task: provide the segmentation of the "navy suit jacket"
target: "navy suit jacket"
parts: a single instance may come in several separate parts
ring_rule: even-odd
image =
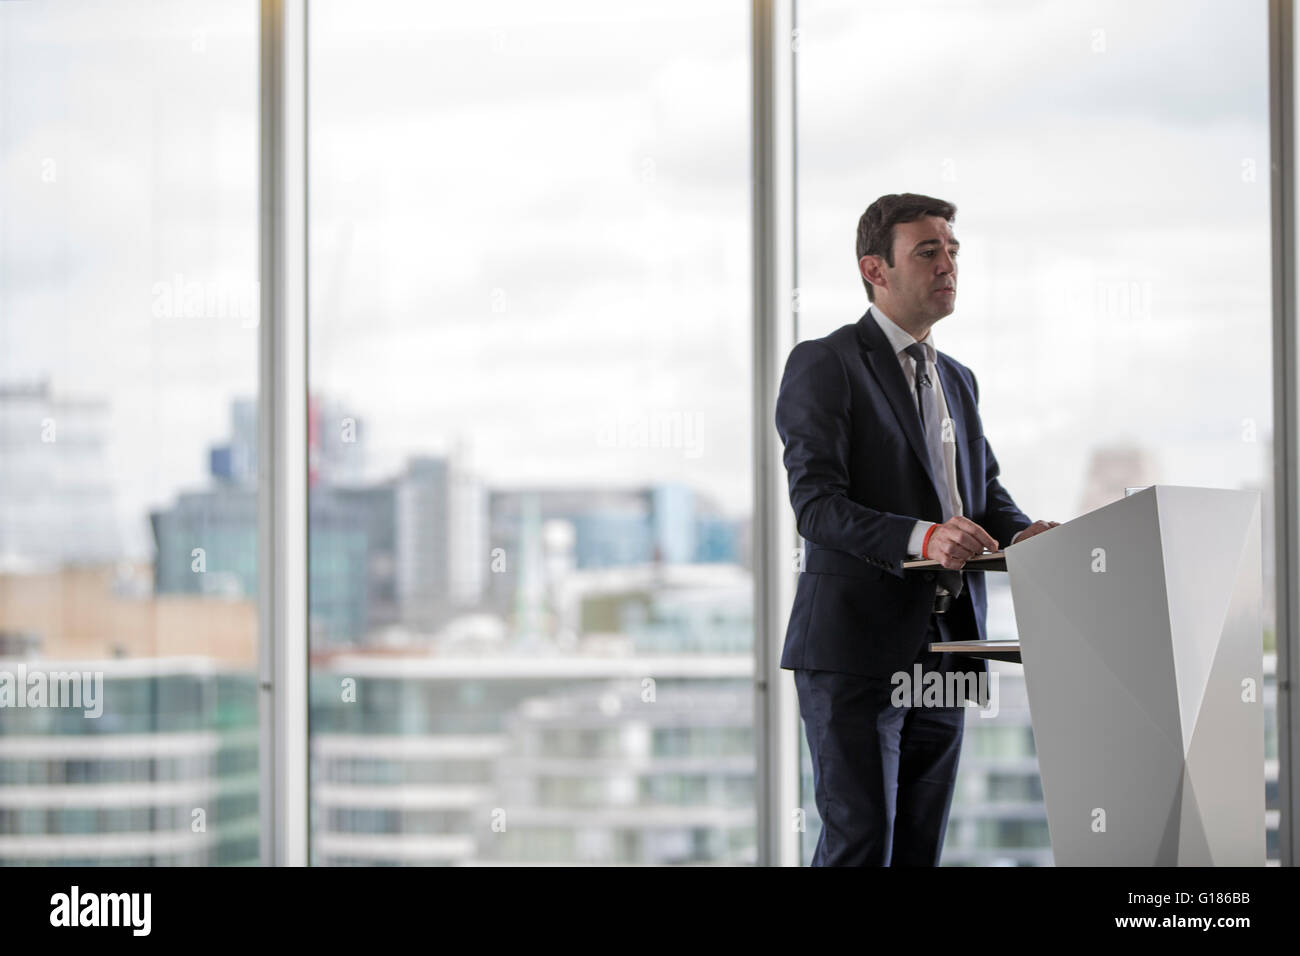
[[[805,550],[781,660],[782,668],[829,670],[887,679],[897,671],[909,671],[922,648],[932,610],[937,576],[934,571],[902,571],[907,545],[917,519],[943,522],[942,511],[913,396],[891,344],[869,311],[856,323],[796,345],[788,357],[777,400],[775,422],[782,440],[792,505]],[[978,410],[978,386],[973,372],[946,354],[937,352],[937,366],[956,443],[956,473],[964,513],[1005,548],[1015,534],[1032,523],[998,481],[999,466],[984,433]],[[987,603],[984,572],[963,571],[963,591],[943,616],[950,640],[984,640]]]

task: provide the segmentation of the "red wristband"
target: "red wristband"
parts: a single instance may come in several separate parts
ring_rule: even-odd
[[[930,537],[939,525],[937,524],[932,524],[925,534],[921,550],[921,557],[928,560],[928,556],[926,550]]]

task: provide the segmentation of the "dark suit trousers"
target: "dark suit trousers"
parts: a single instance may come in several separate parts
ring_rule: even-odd
[[[884,679],[828,671],[796,669],[794,675],[813,768],[815,801],[823,825],[812,862],[813,866],[938,865],[954,789],[963,734],[965,707],[894,706],[890,701],[896,685]],[[927,650],[929,642],[947,639],[940,627],[941,615],[931,615],[929,632],[918,658],[925,672],[969,668],[971,659]]]

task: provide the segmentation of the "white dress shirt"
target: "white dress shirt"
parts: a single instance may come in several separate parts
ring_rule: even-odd
[[[917,340],[908,332],[900,327],[873,303],[869,311],[887,338],[894,350],[908,384],[914,407],[918,404],[916,389],[916,363],[905,350]],[[943,442],[944,461],[950,495],[950,511],[953,516],[964,514],[956,477],[956,451],[955,432],[950,426],[946,433],[954,436],[954,440]],[[937,352],[931,328],[920,342],[925,350],[930,378],[934,384],[941,423],[949,421],[948,408],[937,367]],[[925,534],[934,522],[918,519],[909,538],[907,549],[909,557],[920,557]],[[1011,539],[1013,544],[1023,532],[1019,532]]]
[[[918,398],[916,392],[916,363],[905,350],[917,340],[908,332],[899,326],[873,303],[869,310],[894,350],[907,382],[913,405],[917,408]],[[949,420],[949,413],[941,381],[937,371],[937,353],[932,330],[928,330],[921,342],[927,357],[927,370],[935,388],[942,434],[954,435],[952,425],[945,429],[941,426]],[[956,473],[956,440],[945,440],[943,444],[943,454],[950,497],[949,508],[953,516],[964,514]],[[908,541],[908,555],[915,557],[920,556],[922,544],[927,531],[934,522],[918,520]]]

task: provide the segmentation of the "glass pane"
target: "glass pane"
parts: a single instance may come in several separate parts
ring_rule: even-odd
[[[684,2],[346,3],[314,2],[310,24],[311,540],[313,859],[314,864],[606,863],[751,862],[755,857],[750,530],[749,23],[747,7]]]
[[[0,865],[250,864],[259,861],[256,545],[257,268],[256,263],[257,5],[251,1],[159,2],[0,3],[0,217],[0,703]]]
[[[851,247],[858,218],[872,201],[887,193],[918,192],[955,202],[961,262],[957,307],[933,331],[937,347],[972,368],[979,378],[981,419],[1001,465],[1002,481],[1028,515],[1062,522],[1122,497],[1125,487],[1161,483],[1260,490],[1263,503],[1266,748],[1268,854],[1277,856],[1270,272],[1266,3],[1102,2],[863,3],[856,0],[800,0],[798,90],[800,338],[815,338],[858,320],[869,306]],[[1020,666],[992,664],[1000,671],[1001,711],[991,720],[970,712],[943,860],[953,864],[1047,864],[1051,860]],[[1005,575],[989,574],[988,638],[1014,638],[1015,624]],[[811,776],[805,757],[804,804],[813,816]],[[804,850],[810,859],[819,829],[810,824]]]

